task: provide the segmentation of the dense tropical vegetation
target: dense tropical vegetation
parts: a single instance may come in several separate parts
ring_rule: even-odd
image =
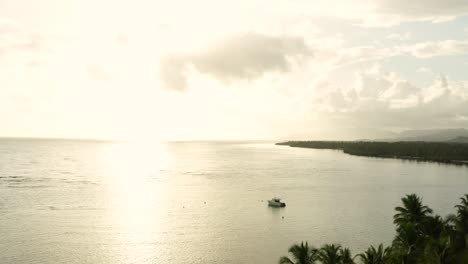
[[[291,246],[289,250],[289,256],[284,256],[279,259],[280,264],[356,264],[360,263],[366,264],[468,264],[468,194],[461,198],[461,203],[455,206],[456,213],[443,218],[433,213],[432,209],[422,203],[422,199],[415,194],[412,194],[402,198],[402,206],[395,207],[394,223],[396,227],[396,234],[391,246],[385,247],[381,244],[376,247],[371,245],[364,253],[357,254],[353,258],[349,249],[337,244],[327,244],[318,249],[305,242]]]
[[[293,147],[324,149],[335,149],[342,150],[348,154],[363,156],[409,159],[416,160],[441,162],[461,164],[468,164],[468,144],[464,143],[442,142],[384,142],[362,141],[287,141],[289,142],[277,143],[279,145],[287,145]]]

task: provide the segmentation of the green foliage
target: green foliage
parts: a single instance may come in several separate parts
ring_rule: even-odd
[[[456,214],[449,215],[445,219],[438,215],[433,215],[432,209],[422,203],[422,199],[415,194],[410,194],[401,199],[402,205],[395,208],[394,222],[396,226],[396,235],[390,247],[384,247],[381,243],[377,248],[371,245],[366,251],[355,256],[361,264],[461,264],[468,263],[468,194],[462,196],[460,204],[455,206]],[[289,250],[293,258],[292,260],[287,257],[281,257],[279,264],[285,264],[319,263],[324,264],[355,264],[349,249],[337,244],[325,244],[319,249],[309,248],[307,242],[299,245],[293,245]]]
[[[309,247],[308,242],[301,242],[301,244],[300,245],[296,244],[290,247],[289,252],[292,255],[292,259],[288,257],[284,256],[280,258],[279,263],[282,264],[314,264],[317,258],[317,251],[314,247]]]
[[[373,246],[371,246],[363,253],[357,255],[360,259],[363,264],[383,264],[389,261],[390,257],[390,248],[384,248],[382,244],[380,244],[377,249]]]
[[[327,244],[323,246],[322,246],[318,252],[318,259],[324,264],[342,264],[341,246],[336,244]]]
[[[319,262],[323,264],[355,264],[352,257],[350,250],[347,248],[343,248],[337,244],[329,244],[323,245],[320,249],[316,249],[313,247],[309,247],[307,242],[301,242],[301,244],[295,244],[289,248],[289,252],[292,257],[284,256],[279,259],[279,264],[313,264]]]
[[[468,250],[468,193],[463,197],[461,197],[461,203],[455,206],[456,210],[457,210],[455,215],[449,215],[448,220],[453,226],[454,232],[454,245],[457,249],[461,250],[463,249]]]
[[[426,206],[422,205],[422,200],[416,194],[412,194],[402,198],[403,207],[399,206],[394,209],[398,212],[394,217],[394,223],[400,226],[401,224],[412,223],[416,225],[423,222],[432,212],[432,209]]]
[[[343,264],[353,264],[355,263],[352,256],[351,252],[349,248],[341,248],[340,251],[341,259],[342,257],[341,262]]]
[[[468,144],[444,142],[379,142],[357,141],[288,141],[290,142],[278,143],[278,145],[287,145],[293,147],[297,147],[321,149],[333,149],[342,150],[346,153],[354,155],[375,157],[408,159],[412,160],[429,161],[444,162],[458,164],[465,164],[468,160]]]

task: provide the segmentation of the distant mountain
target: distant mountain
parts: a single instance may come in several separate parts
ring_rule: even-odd
[[[286,137],[277,138],[278,141],[290,141],[325,140],[338,141],[342,140],[347,141],[386,141],[390,142],[403,141],[416,141],[439,142],[453,142],[468,143],[468,129],[461,128],[449,129],[438,129],[416,130],[408,130],[397,133],[387,131],[368,128],[343,128],[339,129],[329,130],[324,129],[303,133],[291,134]]]
[[[440,142],[446,141],[455,142],[461,142],[464,140],[468,140],[468,129],[458,128],[456,129],[441,129],[419,130],[410,130],[404,131],[400,133],[394,138],[387,139],[384,141],[417,141]]]
[[[468,137],[464,136],[460,136],[451,140],[449,140],[449,142],[458,143],[468,143]]]
[[[292,133],[286,136],[280,137],[276,140],[281,141],[287,141],[296,140],[300,141],[315,140],[332,140],[330,141],[339,140],[352,141],[356,140],[361,141],[370,141],[383,138],[393,138],[399,135],[398,134],[384,130],[375,129],[371,128],[360,128],[348,127],[346,128],[337,128],[333,129],[319,128],[315,128],[314,130],[306,131],[302,131],[298,133]]]

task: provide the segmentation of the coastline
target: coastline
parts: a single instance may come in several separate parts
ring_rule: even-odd
[[[429,162],[454,165],[459,166],[468,166],[468,144],[447,142],[386,142],[354,141],[287,141],[274,144],[292,147],[304,148],[321,149],[340,150],[346,154],[357,156],[388,159],[396,159],[419,162]],[[431,157],[431,155],[442,148],[446,151],[447,155],[443,156]],[[422,155],[414,155],[414,153],[419,153]],[[456,152],[456,158],[454,158],[454,152]]]

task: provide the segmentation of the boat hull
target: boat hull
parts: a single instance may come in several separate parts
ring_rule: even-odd
[[[278,202],[272,201],[268,201],[268,206],[273,207],[284,207],[287,205],[283,202]]]

